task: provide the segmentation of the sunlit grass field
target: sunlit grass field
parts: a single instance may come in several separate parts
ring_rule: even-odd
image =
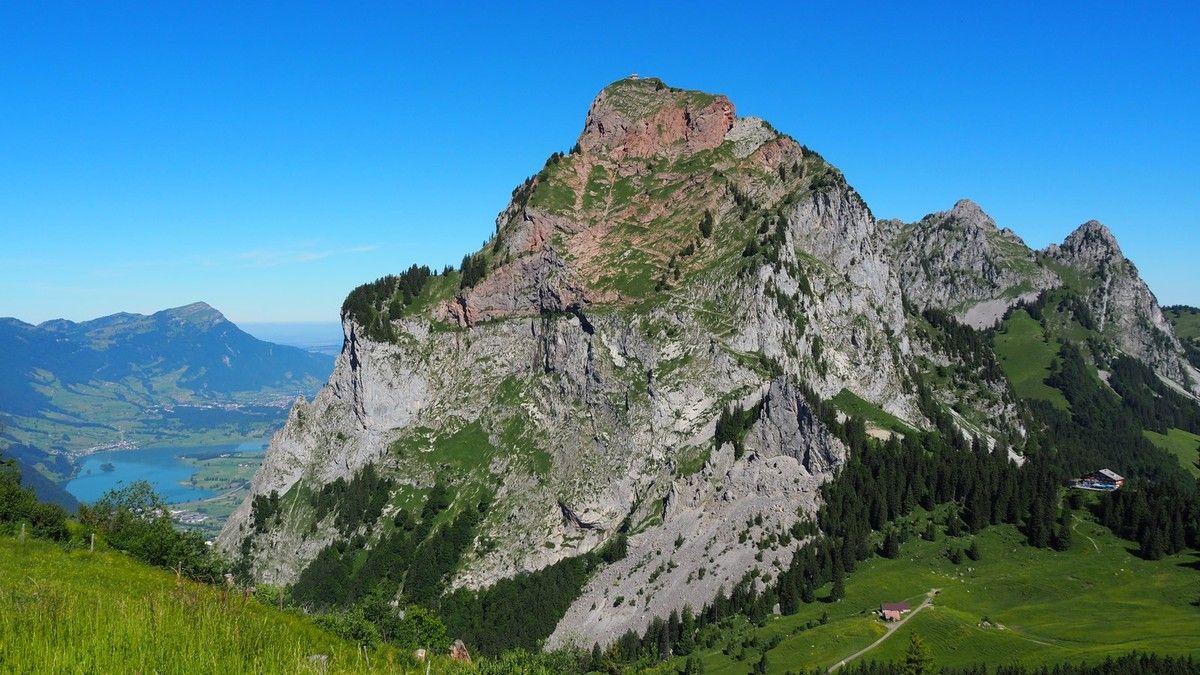
[[[425,672],[388,647],[367,652],[318,628],[306,617],[269,607],[236,591],[226,591],[175,578],[173,574],[144,566],[116,552],[65,551],[57,544],[30,539],[0,538],[0,672],[31,673],[341,673],[364,672],[411,673]]]
[[[1062,410],[1069,410],[1069,404],[1061,392],[1045,383],[1054,360],[1058,354],[1058,345],[1047,342],[1042,326],[1023,310],[1017,310],[1001,326],[994,337],[994,348],[1003,369],[1020,398],[1045,400]]]
[[[1134,650],[1200,656],[1200,556],[1189,552],[1149,563],[1130,554],[1133,546],[1081,515],[1069,551],[1061,553],[1022,545],[1022,536],[1011,526],[994,526],[977,535],[983,558],[953,565],[944,554],[949,545],[945,537],[931,543],[916,538],[903,543],[899,559],[871,558],[848,577],[845,600],[835,603],[816,602],[802,607],[798,615],[771,618],[761,629],[740,618],[712,647],[700,651],[708,675],[745,673],[756,663],[763,648],[743,647],[755,639],[762,647],[779,640],[767,653],[770,673],[782,673],[830,666],[864,648],[884,633],[884,624],[872,615],[880,602],[908,600],[915,608],[929,589],[942,588],[931,608],[923,610],[862,660],[900,661],[913,631],[922,635],[938,665],[957,666],[980,663],[1037,665],[1098,660]],[[817,621],[826,612],[829,623],[805,629],[805,624]],[[960,538],[957,545],[965,546],[970,538]],[[679,658],[670,667],[682,665]]]
[[[1157,446],[1166,450],[1177,457],[1185,468],[1195,477],[1200,477],[1200,451],[1200,436],[1180,429],[1168,429],[1168,434],[1161,434],[1147,430],[1143,432],[1146,437]]]

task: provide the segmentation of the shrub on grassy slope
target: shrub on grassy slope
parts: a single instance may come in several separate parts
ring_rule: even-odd
[[[21,487],[21,470],[13,459],[0,459],[0,534],[14,534],[21,530],[22,525],[28,528],[30,535],[58,540],[64,540],[68,534],[66,524],[67,514],[62,507],[54,504],[40,503],[32,491]]]
[[[208,547],[199,533],[193,531],[181,532],[175,529],[164,503],[147,482],[137,481],[123,488],[108,492],[92,506],[81,506],[79,520],[86,528],[101,535],[109,545],[151,565],[178,570],[190,578],[211,583],[219,582],[230,565]]]

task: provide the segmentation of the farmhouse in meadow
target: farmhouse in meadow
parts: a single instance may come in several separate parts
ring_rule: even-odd
[[[1123,487],[1125,480],[1122,476],[1108,469],[1102,469],[1086,475],[1080,479],[1074,482],[1074,486],[1083,489],[1102,491],[1113,491]]]
[[[911,604],[904,602],[896,603],[881,603],[880,608],[880,616],[886,621],[896,621],[900,620],[902,616],[911,610]]]

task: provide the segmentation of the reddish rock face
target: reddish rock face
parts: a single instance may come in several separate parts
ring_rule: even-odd
[[[498,219],[498,229],[506,224],[510,227],[499,236],[491,254],[494,267],[473,287],[464,290],[437,309],[437,317],[465,327],[500,317],[564,311],[592,304],[621,301],[617,291],[596,289],[594,282],[599,272],[590,262],[604,247],[604,238],[615,222],[612,213],[587,212],[583,198],[594,166],[614,177],[634,175],[645,170],[643,157],[676,158],[721,146],[736,120],[734,105],[725,97],[669,88],[657,79],[619,81],[605,88],[592,103],[579,140],[579,151],[562,160],[564,169],[553,179],[576,195],[574,204],[553,208],[531,205],[516,197]],[[665,203],[650,205],[644,214],[632,216],[650,222],[671,206]],[[768,165],[786,155],[784,147],[772,147]],[[527,185],[535,192],[546,188],[542,174]],[[551,243],[561,234],[561,244]]]
[[[471,326],[479,322],[514,315],[536,314],[544,311],[561,312],[599,300],[587,291],[566,264],[553,250],[544,249],[536,254],[520,258],[493,271],[476,286],[465,290],[453,301],[443,306],[440,318],[452,321],[461,326]]]
[[[673,90],[654,80],[621,81],[605,89],[592,104],[579,144],[585,152],[604,150],[617,162],[626,157],[641,157],[678,152],[693,152],[720,146],[736,117],[733,104],[724,96],[698,97],[693,93]]]

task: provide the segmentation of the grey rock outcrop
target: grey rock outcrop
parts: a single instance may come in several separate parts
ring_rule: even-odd
[[[642,632],[651,619],[690,607],[695,610],[707,604],[721,589],[729,591],[751,570],[774,577],[789,564],[795,547],[782,544],[800,518],[815,518],[819,485],[829,479],[846,457],[846,448],[824,428],[787,378],[773,381],[761,402],[763,413],[747,434],[745,455],[737,460],[729,443],[716,450],[699,473],[674,479],[663,501],[661,525],[631,536],[627,557],[603,568],[591,579],[549,639],[548,647],[574,646],[586,648],[589,644],[611,642],[631,628]]]
[[[918,222],[906,225],[888,220],[895,248],[895,257],[906,297],[921,309],[936,308],[951,312],[962,322],[977,328],[987,328],[996,324],[1009,307],[1021,300],[1032,301],[1041,292],[1062,284],[1052,271],[1039,264],[1035,253],[1011,230],[998,228],[994,220],[975,203],[965,199],[957,202],[951,210],[928,215]]]

